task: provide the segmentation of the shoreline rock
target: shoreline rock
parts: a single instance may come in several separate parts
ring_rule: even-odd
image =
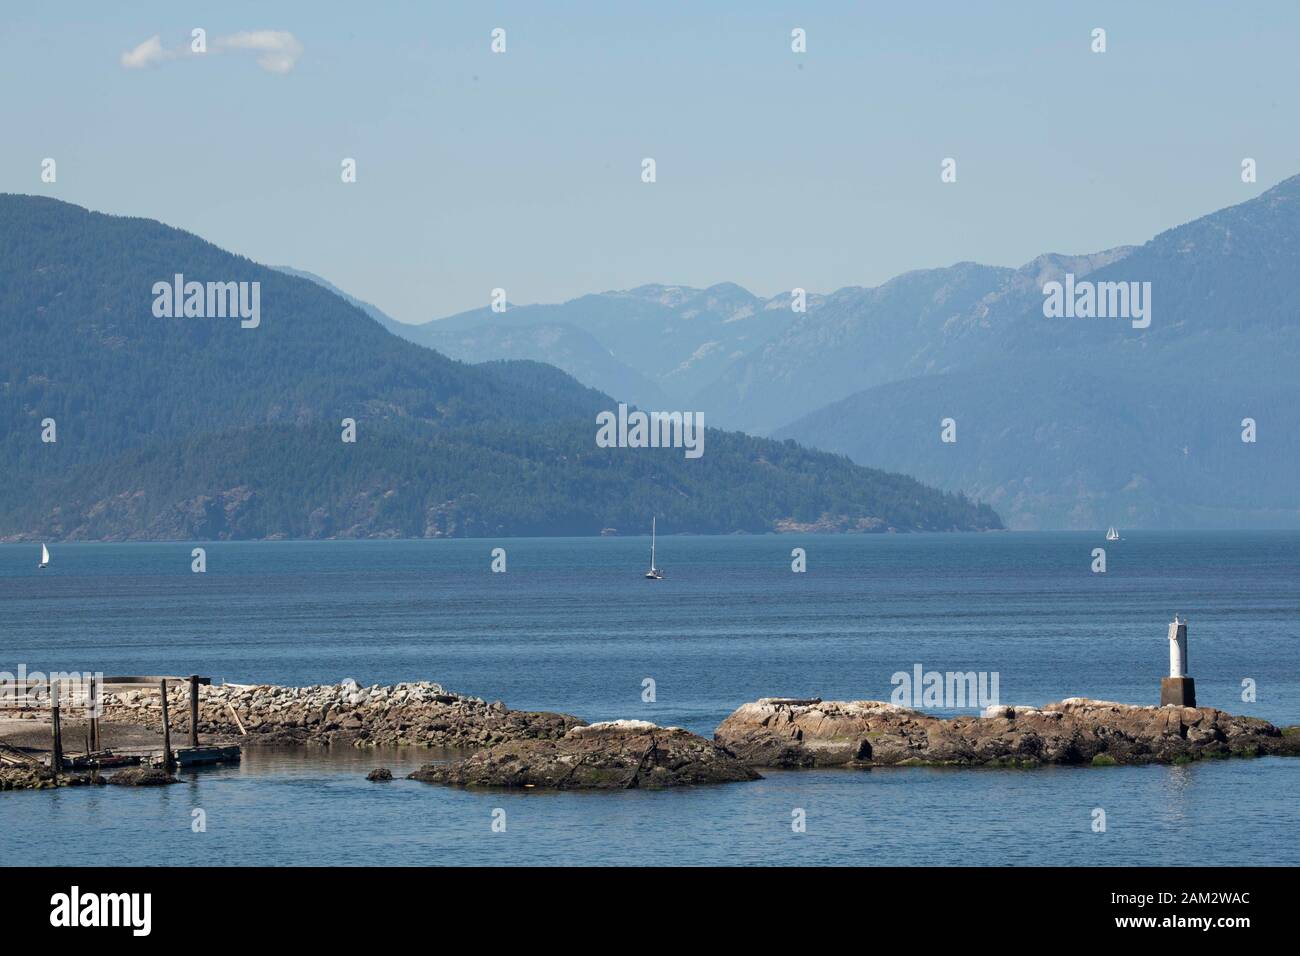
[[[170,785],[178,782],[176,777],[159,768],[140,766],[122,769],[110,776],[106,782],[111,785],[140,787]]]
[[[514,739],[553,739],[585,723],[572,715],[508,710],[503,704],[452,693],[432,681],[361,687],[350,683],[304,687],[230,684],[200,687],[199,733],[246,743],[369,747],[374,746],[415,746],[460,749],[488,747]],[[157,691],[130,691],[105,696],[104,721],[161,726],[161,699]],[[189,731],[188,686],[169,688],[169,708],[174,741]]]
[[[77,774],[64,774],[54,775],[48,768],[38,767],[0,767],[0,791],[35,790],[53,789],[61,787],[96,785],[104,782],[102,778],[97,779],[93,776]]]
[[[614,721],[574,727],[559,739],[522,739],[506,742],[448,763],[429,765],[409,775],[408,779],[465,787],[534,788],[568,790],[664,789],[674,787],[756,780],[762,777],[721,746],[681,728],[661,728],[644,721]]]
[[[1281,729],[1262,719],[1234,715],[1212,708],[1147,707],[1073,697],[1041,708],[1006,706],[986,709],[985,714],[942,718],[881,701],[823,701],[819,699],[764,698],[741,706],[719,725],[713,738],[749,766],[782,768],[908,766],[993,767],[1034,767],[1042,765],[1177,763],[1209,758],[1268,755],[1300,756],[1300,728]]]

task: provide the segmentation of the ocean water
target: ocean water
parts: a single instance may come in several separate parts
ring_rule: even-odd
[[[1168,659],[1166,625],[1175,611],[1189,618],[1189,657],[1200,703],[1285,724],[1300,723],[1300,533],[1130,533],[1111,545],[1087,533],[868,536],[660,537],[661,583],[643,580],[649,540],[636,538],[207,543],[207,573],[191,573],[191,544],[57,544],[50,569],[38,572],[33,545],[0,545],[0,670],[88,670],[112,673],[199,673],[234,682],[390,682],[426,679],[517,708],[560,710],[592,720],[631,716],[708,735],[738,704],[764,695],[889,699],[893,673],[914,669],[997,673],[1001,702],[1037,704],[1077,695],[1155,704]],[[241,767],[204,769],[163,790],[88,789],[0,795],[0,832],[39,832],[46,863],[188,862],[271,864],[687,863],[1022,864],[1300,863],[1300,762],[1268,757],[1175,767],[769,772],[761,782],[660,793],[576,794],[464,792],[401,780],[376,785],[362,779],[371,766],[414,767],[428,754],[249,750]],[[1106,546],[1108,573],[1091,574],[1091,550]],[[490,573],[494,547],[507,549],[507,573]],[[791,548],[807,551],[807,573],[791,573]],[[206,833],[190,829],[195,808],[206,814]],[[795,809],[806,812],[806,833],[790,828]],[[490,829],[495,810],[505,810],[506,832]],[[1097,809],[1106,812],[1106,832],[1092,830]],[[642,700],[645,680],[654,680],[655,701]],[[1252,681],[1257,699],[1243,701],[1243,681]]]

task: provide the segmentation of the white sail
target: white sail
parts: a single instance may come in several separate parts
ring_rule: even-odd
[[[46,545],[42,542],[41,551],[41,558],[40,563],[43,565],[47,565],[51,559]]]
[[[656,519],[652,515],[652,533],[651,556],[650,566],[649,570],[645,573],[644,577],[648,579],[658,580],[662,578],[662,574],[655,564],[656,523]]]

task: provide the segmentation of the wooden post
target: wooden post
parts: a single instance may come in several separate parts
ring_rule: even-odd
[[[246,735],[247,733],[236,711],[231,704],[227,700],[226,705],[239,730],[241,735]]]
[[[51,678],[50,687],[52,734],[52,746],[51,769],[56,775],[63,771],[63,760],[59,700],[59,684]]]
[[[197,675],[191,675],[189,679],[190,707],[190,729],[189,734],[190,746],[195,748],[199,746],[198,728],[199,716],[199,679]]]
[[[160,683],[163,736],[164,759],[163,770],[168,773],[172,773],[174,769],[174,757],[172,752],[168,714],[167,682],[164,678]]]

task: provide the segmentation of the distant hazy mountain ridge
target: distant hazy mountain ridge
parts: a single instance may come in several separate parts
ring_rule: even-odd
[[[415,327],[412,339],[455,333],[475,342],[474,358],[492,358],[495,337],[506,324],[573,323],[640,376],[649,377],[680,406],[702,411],[710,422],[826,448],[994,503],[1014,527],[1300,527],[1300,496],[1291,477],[1300,469],[1299,393],[1294,382],[1300,347],[1300,179],[1294,176],[1256,198],[1166,231],[1144,244],[1084,255],[1044,254],[1016,270],[969,263],[907,273],[874,288],[852,287],[809,299],[806,313],[792,313],[789,294],[764,300],[728,284],[701,291],[663,285],[586,297],[562,305],[513,308],[503,316],[480,311]],[[1134,329],[1129,321],[1044,317],[1044,286],[1069,274],[1081,282],[1150,284],[1154,308],[1150,328]],[[622,398],[645,389],[631,377],[620,391],[614,367],[568,370]],[[939,443],[939,422],[949,416],[959,422],[956,444]],[[539,343],[510,353],[566,364]],[[1257,443],[1239,440],[1245,417],[1260,423]],[[725,338],[719,331],[747,325],[747,335]],[[670,369],[665,353],[686,356]]]
[[[1044,318],[1041,294],[970,342],[968,360],[952,365],[946,374],[877,385],[810,413],[775,433],[910,473],[993,502],[1015,527],[1104,527],[1110,524],[1159,527],[1300,527],[1300,496],[1293,478],[1300,466],[1300,392],[1295,377],[1300,348],[1300,181],[1294,178],[1250,201],[1177,227],[1088,274],[1096,282],[1150,282],[1153,298],[1151,327],[1135,330],[1127,320]],[[933,440],[941,414],[959,419],[960,441],[944,447]],[[1246,418],[1258,424],[1258,441],[1242,442]]]
[[[510,305],[505,313],[494,313],[488,307],[400,330],[398,334],[462,360],[474,362],[500,358],[528,358],[553,364],[616,398],[647,407],[687,407],[698,392],[716,379],[730,364],[777,333],[788,322],[788,301],[762,299],[731,283],[700,290],[677,286],[646,285],[632,290],[588,295],[560,305]],[[736,423],[710,417],[720,425],[732,426]]]

